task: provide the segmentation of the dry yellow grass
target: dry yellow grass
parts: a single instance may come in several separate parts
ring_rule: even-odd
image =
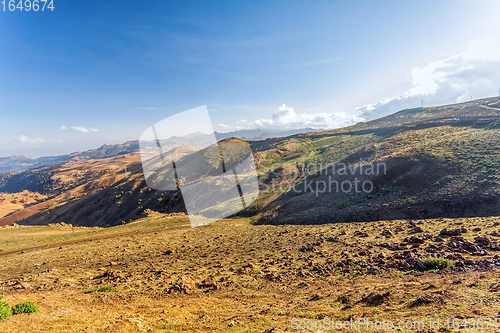
[[[42,200],[46,198],[46,196],[28,191],[24,191],[20,193],[0,193],[0,218],[20,210],[24,208],[37,202],[37,200]]]

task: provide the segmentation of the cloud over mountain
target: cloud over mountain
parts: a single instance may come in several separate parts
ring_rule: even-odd
[[[231,130],[255,129],[284,130],[307,128],[320,129],[332,129],[350,125],[363,120],[363,119],[356,114],[349,115],[343,112],[333,113],[318,113],[314,114],[304,113],[297,113],[294,109],[283,104],[276,110],[270,118],[264,118],[253,121],[249,121],[243,120],[239,121],[237,126],[230,126],[223,124],[219,124],[218,128],[224,131]]]
[[[398,96],[384,99],[376,103],[365,105],[357,109],[358,113],[369,119],[377,118],[407,108],[420,107],[423,99],[424,105],[431,105],[448,104],[467,101],[472,97],[474,99],[495,96],[500,86],[500,47],[497,39],[493,37],[472,42],[466,50],[456,55],[430,63],[422,67],[415,68],[411,71],[410,80],[412,87],[405,92]]]

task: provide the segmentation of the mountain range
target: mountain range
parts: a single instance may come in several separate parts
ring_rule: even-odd
[[[0,173],[5,172],[19,172],[49,165],[53,165],[63,163],[71,160],[92,159],[101,159],[140,151],[139,150],[139,141],[135,140],[126,142],[122,144],[108,145],[104,145],[96,149],[64,155],[41,157],[32,159],[22,155],[17,155],[5,157],[0,157]],[[300,133],[313,132],[316,130],[310,128],[299,129],[283,131],[273,131],[258,129],[233,131],[225,133],[215,132],[215,137],[218,141],[232,137],[236,137],[247,140],[260,140],[272,137],[282,137]],[[172,137],[164,140],[170,148],[181,146],[187,142],[191,143],[195,140],[203,140],[207,135],[200,133],[189,134],[184,137]]]
[[[500,214],[500,176],[497,169],[500,164],[500,98],[488,98],[465,103],[404,110],[383,118],[335,130],[302,133],[284,137],[271,137],[261,140],[249,140],[259,174],[260,194],[256,201],[239,214],[253,217],[257,223],[285,224],[313,224],[338,222],[447,217],[494,216]],[[180,191],[156,191],[147,187],[142,172],[137,142],[129,142],[122,145],[104,146],[96,150],[70,155],[69,159],[22,172],[0,173],[0,192],[18,193],[25,190],[42,194],[44,198],[0,219],[0,223],[46,224],[60,222],[89,226],[110,226],[130,221],[150,210],[168,214],[186,212]],[[354,186],[364,186],[363,190],[356,191]]]

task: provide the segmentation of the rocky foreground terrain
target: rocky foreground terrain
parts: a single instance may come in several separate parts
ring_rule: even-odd
[[[402,220],[320,225],[253,225],[249,218],[228,219],[194,230],[182,214],[165,215],[149,212],[149,216],[121,226],[106,228],[74,227],[65,223],[46,226],[8,226],[0,229],[0,293],[8,304],[31,300],[41,309],[37,313],[16,315],[0,324],[0,331],[11,332],[209,332],[291,332],[293,321],[349,320],[353,319],[426,321],[439,318],[442,331],[446,331],[446,320],[457,323],[465,318],[500,320],[500,280],[499,217],[448,219]],[[479,330],[452,327],[447,331],[474,332]],[[439,332],[426,326],[425,329],[406,331]],[[487,332],[500,331],[489,325]]]

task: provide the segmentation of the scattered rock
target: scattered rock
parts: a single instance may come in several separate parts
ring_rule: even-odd
[[[95,277],[95,279],[103,278],[107,278],[107,279],[115,282],[122,278],[121,274],[122,272],[118,270],[110,269],[112,270],[108,270],[103,274],[99,276]]]
[[[372,292],[367,296],[362,299],[362,301],[366,303],[368,305],[376,305],[381,304],[384,300],[388,298],[390,294],[390,292],[388,292],[384,294],[381,295],[374,292]]]
[[[167,290],[167,293],[172,294],[172,293],[176,293],[189,294],[195,287],[197,285],[197,281],[189,277],[183,276],[172,286]]]
[[[394,235],[391,230],[387,229],[385,229],[381,234],[382,236],[389,237],[394,237]]]
[[[31,286],[29,284],[21,280],[16,280],[15,285],[14,283],[14,288],[17,289],[27,289]]]
[[[419,233],[423,232],[423,229],[421,227],[417,226],[413,228],[414,232]]]
[[[266,273],[265,278],[271,281],[278,281],[282,279],[282,276],[279,274],[275,272],[272,272],[267,274]]]
[[[481,244],[487,245],[491,244],[492,240],[488,237],[486,236],[483,237],[479,236],[475,238],[475,241],[479,243],[483,243]]]
[[[365,232],[359,231],[359,230],[355,232],[353,236],[364,237],[369,237],[369,234]]]
[[[314,246],[310,245],[306,246],[304,246],[299,249],[299,251],[304,252],[314,252],[315,250]]]
[[[350,253],[346,251],[342,251],[341,254],[341,256],[345,257],[349,257],[350,255]]]
[[[350,305],[352,304],[352,300],[346,295],[341,295],[343,296],[338,296],[340,297],[336,300],[339,302],[345,305]]]
[[[444,235],[455,236],[465,233],[467,233],[467,229],[463,228],[460,228],[452,230],[446,228],[442,230],[441,229],[440,235]]]
[[[409,238],[405,238],[403,241],[410,245],[417,244],[424,244],[425,242],[425,240],[421,238],[413,236]]]
[[[500,283],[492,283],[489,288],[490,293],[491,292],[495,292],[500,291]]]
[[[424,305],[436,302],[437,300],[436,298],[430,295],[424,295],[420,297],[419,297],[414,301],[412,302],[411,306],[417,306]]]
[[[252,264],[248,264],[238,269],[237,273],[240,274],[249,274],[253,272],[253,269],[254,265]]]
[[[215,290],[220,289],[220,288],[215,281],[211,278],[208,278],[204,280],[199,284],[200,289],[201,288],[206,288]]]
[[[415,227],[417,226],[415,222],[412,220],[407,220],[408,224],[409,222],[410,227],[414,228]]]

